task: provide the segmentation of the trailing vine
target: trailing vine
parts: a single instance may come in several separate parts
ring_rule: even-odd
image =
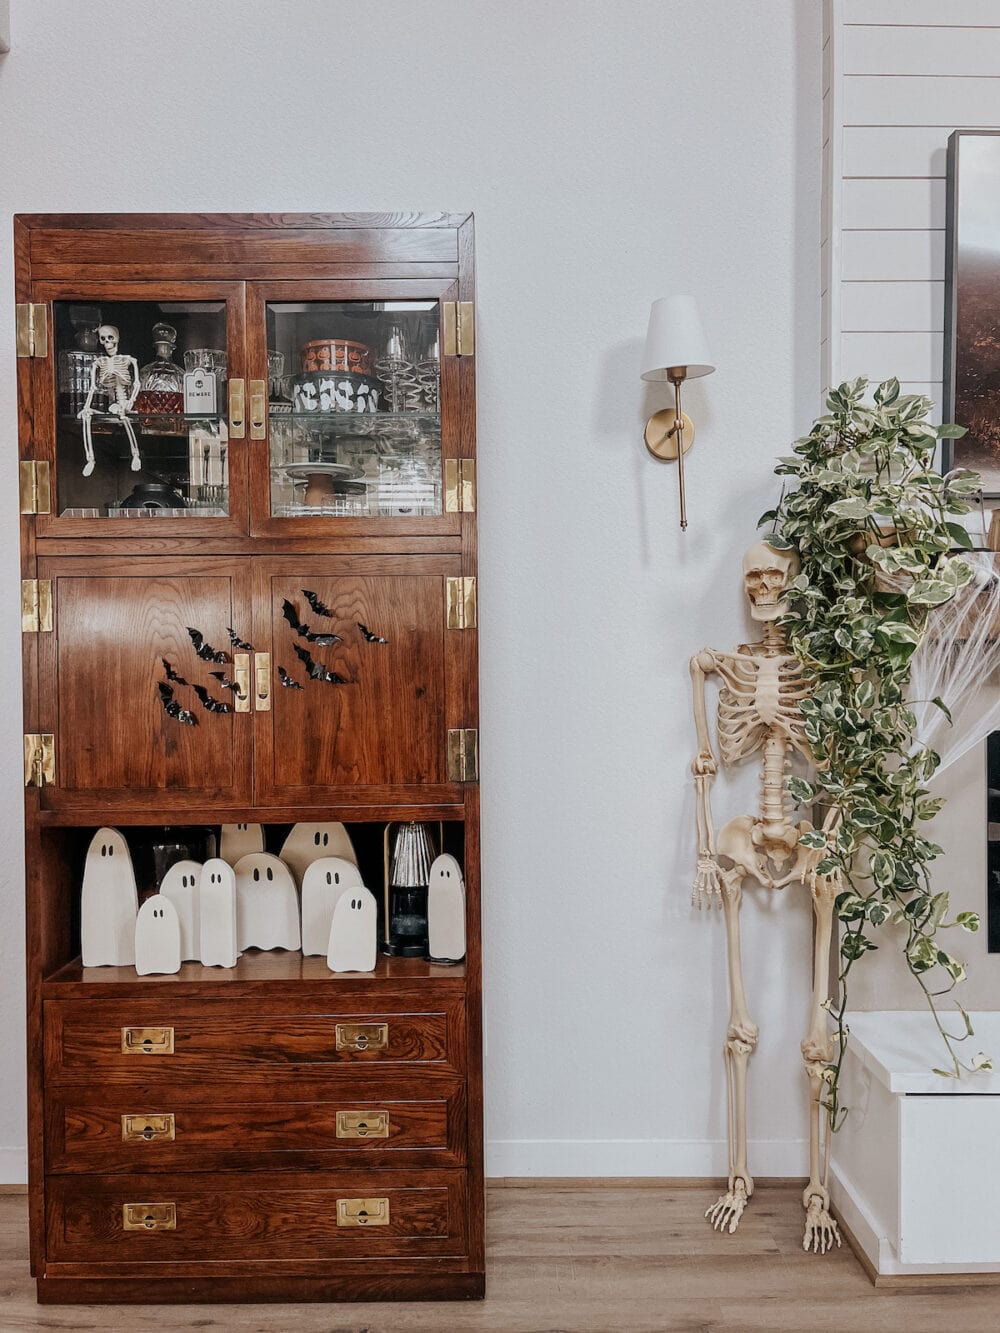
[[[944,804],[925,789],[940,760],[935,751],[914,741],[915,718],[907,699],[911,658],[926,631],[929,615],[973,577],[972,566],[952,551],[972,546],[966,528],[953,519],[969,511],[980,482],[977,474],[961,470],[943,477],[933,467],[936,442],[965,434],[961,426],[929,424],[930,399],[902,394],[895,378],[878,385],[867,403],[868,380],[860,377],[830,392],[826,412],[775,469],[796,484],[759,522],[774,527],[767,539],[776,549],[798,551],[802,570],[791,582],[783,624],[814,688],[801,705],[806,737],[817,769],[809,782],[795,775],[786,781],[795,800],[820,806],[824,825],[802,835],[801,844],[816,851],[816,874],[837,876],[836,913],[840,923],[838,995],[826,1003],[836,1023],[835,1053],[825,1072],[830,1128],[839,1129],[846,1111],[839,1102],[839,1081],[846,1044],[847,979],[854,963],[877,946],[870,931],[889,922],[903,926],[905,962],[922,991],[949,1053],[948,1068],[935,1071],[956,1078],[962,1068],[990,1068],[984,1055],[964,1066],[956,1045],[973,1031],[963,1008],[964,1033],[948,1032],[935,1003],[965,976],[964,965],[941,945],[940,933],[953,927],[977,931],[979,916],[966,911],[949,921],[949,895],[932,887],[929,868],[943,850],[920,831]],[[933,700],[947,714],[945,700]]]

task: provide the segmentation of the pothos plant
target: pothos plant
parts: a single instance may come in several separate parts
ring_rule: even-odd
[[[835,1053],[825,1073],[830,1127],[838,1129],[846,1113],[837,1096],[846,1040],[847,980],[853,964],[876,947],[872,932],[889,921],[901,925],[905,962],[923,992],[949,1053],[948,1068],[937,1072],[957,1077],[962,1068],[990,1067],[984,1055],[964,1066],[956,1045],[973,1031],[961,1007],[965,1031],[956,1035],[945,1029],[935,1002],[965,976],[964,965],[942,944],[942,931],[979,929],[978,915],[963,911],[950,921],[948,892],[933,888],[929,867],[943,851],[920,830],[943,806],[924,786],[940,762],[936,752],[915,742],[915,718],[907,699],[911,658],[926,631],[929,616],[974,576],[970,563],[952,552],[972,546],[966,529],[954,519],[969,511],[980,484],[977,474],[961,470],[942,477],[933,467],[937,441],[965,434],[961,426],[929,424],[930,400],[901,393],[897,379],[879,384],[867,402],[868,381],[860,377],[830,392],[826,412],[775,469],[795,484],[759,522],[774,529],[766,538],[775,548],[798,551],[802,570],[791,582],[784,625],[814,687],[800,707],[816,771],[810,781],[790,776],[787,787],[797,801],[825,806],[824,826],[804,834],[800,843],[816,851],[816,874],[838,876],[837,915],[841,925],[838,997],[828,1003],[837,1025]],[[945,700],[933,701],[947,713]]]

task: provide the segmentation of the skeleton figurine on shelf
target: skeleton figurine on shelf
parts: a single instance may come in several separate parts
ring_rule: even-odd
[[[92,428],[94,412],[92,404],[95,393],[100,390],[106,393],[109,399],[108,414],[120,420],[128,438],[131,452],[131,471],[139,471],[142,465],[135,432],[128,415],[134,404],[139,391],[139,368],[136,358],[119,353],[120,332],[116,326],[102,324],[96,332],[104,352],[95,359],[91,371],[91,382],[85,403],[78,415],[82,422],[85,454],[84,476],[91,476],[95,467]]]
[[[793,820],[792,799],[785,788],[786,772],[794,752],[812,764],[799,705],[810,691],[802,664],[789,651],[786,633],[775,621],[787,612],[786,589],[799,570],[797,557],[759,541],[744,556],[744,581],[752,618],[765,624],[763,640],[725,652],[705,648],[690,661],[698,752],[692,766],[696,783],[698,861],[692,901],[697,905],[721,905],[725,918],[729,973],[730,1013],[723,1053],[726,1073],[729,1168],[727,1190],[706,1213],[717,1229],[734,1232],[755,1186],[747,1165],[746,1086],[749,1061],[758,1041],[758,1029],[749,1015],[744,988],[740,938],[740,911],[744,882],[749,879],[766,890],[780,890],[793,883],[805,884],[811,892],[815,923],[812,1000],[809,1032],[801,1047],[810,1088],[810,1175],[802,1197],[806,1213],[804,1248],[825,1252],[841,1239],[831,1212],[827,1181],[829,1130],[821,1148],[825,1071],[834,1053],[824,1007],[829,983],[829,954],[835,899],[841,888],[836,875],[818,875],[815,870],[822,853],[800,845],[800,837],[814,828],[807,820]],[[714,834],[709,793],[717,768],[710,737],[706,705],[706,678],[711,674],[719,678],[717,729],[721,762],[728,767],[762,755],[760,813],[733,818]],[[832,834],[832,817],[822,831]]]

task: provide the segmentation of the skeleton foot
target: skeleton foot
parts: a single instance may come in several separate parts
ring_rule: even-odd
[[[142,466],[141,457],[137,454],[132,456],[131,463],[131,470],[134,472],[140,471]]]
[[[87,459],[82,470],[82,475],[85,477],[91,476],[94,471],[95,467],[95,459]]]
[[[731,1234],[735,1232],[748,1202],[748,1196],[745,1182],[739,1178],[734,1181],[732,1186],[713,1206],[706,1210],[705,1217],[710,1219],[713,1229],[721,1232],[727,1231]]]
[[[838,1248],[842,1245],[838,1225],[830,1214],[828,1205],[820,1195],[815,1194],[810,1197],[807,1207],[805,1229],[803,1241],[803,1250],[823,1254],[832,1250],[835,1241]]]

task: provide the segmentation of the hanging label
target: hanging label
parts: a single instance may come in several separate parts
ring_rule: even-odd
[[[202,368],[197,368],[184,374],[184,412],[188,414],[214,416],[217,412],[217,382],[214,372]]]

